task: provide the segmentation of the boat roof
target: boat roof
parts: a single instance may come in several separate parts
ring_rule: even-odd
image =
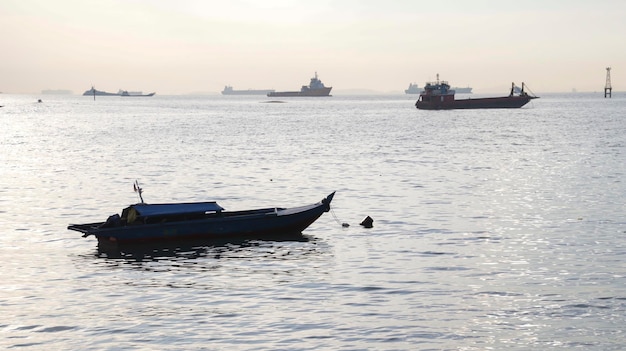
[[[185,214],[202,214],[208,212],[218,212],[224,210],[222,207],[215,202],[197,202],[195,203],[176,203],[154,204],[147,204],[143,203],[132,205],[128,208],[134,208],[140,216],[176,215]]]

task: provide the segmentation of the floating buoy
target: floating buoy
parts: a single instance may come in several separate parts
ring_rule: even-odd
[[[373,219],[369,216],[368,216],[359,224],[366,228],[372,228],[373,226]]]

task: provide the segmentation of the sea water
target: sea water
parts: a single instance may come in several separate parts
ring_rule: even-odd
[[[598,94],[546,94],[519,110],[417,111],[414,96],[337,96],[325,98],[285,98],[277,102],[258,96],[157,96],[146,98],[14,95],[0,94],[0,258],[0,345],[3,349],[90,350],[504,350],[623,350],[626,330],[626,96],[617,93],[609,100]],[[254,241],[215,245],[176,246],[138,252],[101,252],[94,239],[66,229],[68,224],[103,221],[138,199],[131,184],[138,179],[146,202],[216,201],[228,210],[297,206],[316,202],[336,190],[333,209],[304,231],[306,241]],[[373,229],[358,225],[367,216],[374,218]]]

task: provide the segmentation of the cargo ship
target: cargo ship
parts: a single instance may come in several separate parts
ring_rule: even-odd
[[[416,83],[410,83],[408,88],[404,90],[406,95],[407,94],[420,94],[422,91],[418,86]],[[472,88],[468,86],[469,87],[453,87],[452,89],[453,91],[454,89],[457,94],[471,94],[472,92]]]
[[[304,85],[302,86],[300,91],[291,91],[275,92],[271,92],[266,95],[269,97],[318,97],[329,96],[332,87],[326,87],[318,78],[317,72],[315,72],[315,76],[310,79],[310,83],[308,86]]]
[[[452,87],[452,91],[453,90],[458,94],[472,94],[472,88],[468,86],[469,87]]]
[[[520,108],[528,103],[529,101],[538,97],[534,95],[529,95],[525,90],[526,86],[523,82],[520,90],[513,82],[509,96],[500,97],[474,98],[455,100],[455,92],[446,81],[439,81],[439,76],[437,73],[437,81],[427,83],[415,104],[417,109],[431,110],[454,109],[477,109],[500,108]]]
[[[420,92],[421,91],[416,83],[410,83],[408,88],[406,89],[405,90],[405,94],[419,94]]]
[[[143,94],[143,92],[139,91],[132,91],[120,90],[116,93],[112,93],[96,90],[92,85],[92,88],[86,91],[81,95],[86,96],[112,96],[135,97],[147,97],[154,96],[155,92],[147,94]]]
[[[268,95],[266,94],[276,91],[273,89],[252,89],[240,90],[236,90],[231,86],[225,86],[224,90],[220,93],[226,95]]]

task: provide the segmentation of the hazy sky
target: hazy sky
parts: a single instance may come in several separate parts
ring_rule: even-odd
[[[39,92],[44,89],[68,89],[78,94],[94,85],[100,90],[115,91],[121,89],[172,94],[221,91],[227,83],[236,89],[269,88],[280,90],[298,90],[317,71],[322,82],[338,91],[352,89],[369,89],[381,92],[402,91],[413,81],[421,86],[437,74],[457,86],[471,85],[476,92],[506,92],[512,82],[526,82],[534,92],[603,91],[607,66],[612,66],[611,77],[614,90],[626,90],[626,0],[439,0],[336,0],[265,0],[261,1],[241,0],[0,0],[0,91],[7,93]]]

